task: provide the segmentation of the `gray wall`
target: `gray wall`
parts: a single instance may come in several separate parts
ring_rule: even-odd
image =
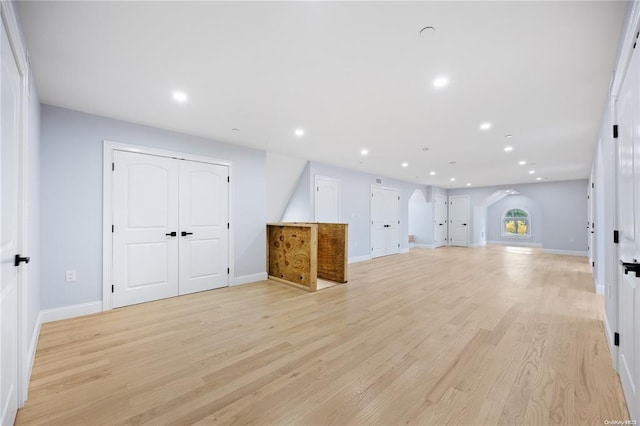
[[[234,165],[235,213],[235,275],[241,276],[265,271],[265,234],[264,227],[266,215],[265,182],[265,152],[257,150],[69,110],[43,105],[41,137],[41,222],[42,266],[41,307],[47,309],[102,300],[102,176],[103,144],[105,140],[212,157],[232,161]],[[63,272],[68,269],[77,269],[77,282],[65,284]]]
[[[535,200],[523,195],[515,194],[503,198],[488,207],[486,211],[487,240],[489,243],[494,242],[508,243],[516,245],[520,244],[525,245],[533,244],[538,245],[542,245],[542,236],[543,230],[542,217],[539,205]],[[530,215],[530,228],[531,238],[511,238],[502,236],[502,217],[507,210],[517,208],[527,211]]]
[[[282,219],[283,222],[309,222],[314,221],[314,214],[311,210],[311,187],[312,183],[310,183],[310,163],[307,162],[300,176],[283,214]]]
[[[431,246],[433,243],[433,204],[426,201],[426,190],[415,190],[408,202],[408,233],[415,236],[415,244],[419,246],[424,245]]]
[[[500,190],[511,189],[518,191],[521,195],[530,199],[539,206],[540,224],[536,226],[536,217],[533,218],[535,226],[541,228],[540,242],[543,249],[578,252],[587,252],[587,232],[586,228],[587,216],[587,180],[573,180],[570,181],[547,182],[475,188],[465,188],[449,190],[449,195],[469,195],[471,207],[479,205],[488,197],[495,192]],[[490,207],[487,211],[487,225],[496,220],[496,216],[501,216],[503,209],[494,209],[492,218]],[[472,239],[471,244],[482,244],[477,232],[471,230]],[[471,225],[478,226],[473,220]],[[513,196],[508,196],[505,200]]]

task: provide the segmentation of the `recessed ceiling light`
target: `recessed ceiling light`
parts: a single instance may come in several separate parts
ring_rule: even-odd
[[[296,128],[294,132],[297,137],[301,137],[304,136],[305,132],[304,129],[300,128]]]
[[[456,161],[448,161],[448,164],[452,165],[456,164]]]
[[[467,183],[466,186],[469,186],[467,187],[471,186],[471,183]]]
[[[536,179],[537,181],[541,181],[542,179],[542,177],[537,177]]]
[[[404,168],[408,167],[409,164],[406,162],[404,162],[400,165]]]
[[[507,134],[506,133],[505,138],[511,138],[514,136],[511,134]]]
[[[367,156],[369,152],[368,151],[367,149],[363,149],[360,151],[361,155],[366,156]]]
[[[432,176],[433,176],[437,173],[435,171],[431,171],[429,174]]]
[[[518,164],[521,166],[526,165],[526,161],[522,160],[523,161],[519,161]]]
[[[427,152],[425,151],[429,151],[430,148],[428,147],[424,147],[423,146],[422,151]]]
[[[450,181],[453,182],[455,181],[455,178],[451,178]]]
[[[181,103],[185,103],[188,99],[187,95],[185,92],[179,91],[173,91],[172,94],[173,99],[177,102]]]
[[[504,146],[504,151],[506,152],[510,152],[513,151],[513,147],[511,146],[506,146],[505,148]]]
[[[239,129],[237,128],[233,128],[232,131],[239,131]]]
[[[441,76],[434,79],[433,83],[434,87],[439,88],[443,88],[447,86],[449,82],[448,78],[444,76]]]
[[[493,125],[489,122],[485,122],[481,124],[480,127],[481,130],[489,130],[492,126]]]
[[[529,170],[529,174],[535,174],[535,170]]]

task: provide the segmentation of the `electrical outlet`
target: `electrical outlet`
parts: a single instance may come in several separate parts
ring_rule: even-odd
[[[75,282],[76,280],[76,270],[67,270],[65,273],[65,281],[68,282]]]

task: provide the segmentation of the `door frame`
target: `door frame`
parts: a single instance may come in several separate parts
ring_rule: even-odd
[[[103,291],[102,302],[102,311],[108,311],[113,309],[111,286],[112,278],[112,262],[113,246],[112,235],[113,213],[113,183],[112,164],[114,151],[120,151],[145,154],[191,161],[227,166],[229,173],[228,212],[229,216],[228,251],[228,262],[229,266],[228,285],[233,283],[235,275],[234,240],[235,221],[233,220],[235,208],[234,200],[235,194],[234,187],[233,162],[204,156],[165,150],[104,140],[103,145],[103,211],[102,286]]]
[[[320,175],[314,175],[314,186],[316,187],[316,191],[314,191],[314,219],[317,223],[317,195],[318,179],[330,181],[337,182],[338,186],[338,222],[335,223],[341,223],[342,219],[341,191],[341,179],[333,177],[326,176]]]
[[[466,246],[458,246],[461,247],[470,247],[470,224],[472,219],[471,214],[471,210],[470,195],[447,195],[447,218],[449,221],[447,228],[447,242],[446,246],[452,246],[451,243],[450,231],[451,229],[451,213],[450,215],[451,198],[463,198],[467,200],[467,214],[466,237]]]
[[[5,29],[21,79],[20,95],[21,100],[18,147],[18,211],[17,218],[18,222],[17,243],[19,251],[24,255],[29,251],[28,243],[27,216],[28,211],[27,194],[30,189],[27,169],[28,161],[26,148],[28,125],[29,70],[28,58],[22,41],[14,8],[11,2],[0,2],[0,18]],[[29,381],[35,353],[35,346],[33,352],[32,357],[28,357],[31,340],[27,326],[27,298],[25,285],[28,281],[28,267],[23,266],[17,270],[17,368],[17,396],[18,408],[23,407],[27,398]],[[36,328],[33,332],[36,339],[39,332]]]
[[[378,189],[387,190],[391,190],[397,192],[399,197],[401,196],[401,190],[397,188],[383,186],[378,184],[371,184],[369,194],[369,213],[370,211],[369,220],[370,235],[369,246],[369,257],[373,258],[372,254],[373,234],[374,228],[373,230],[372,204],[373,192],[374,188]],[[401,236],[401,232],[400,223],[398,223],[398,242],[402,241]],[[400,197],[398,200],[398,216],[400,219],[400,201]],[[401,252],[401,247],[398,247],[398,254],[402,253]]]

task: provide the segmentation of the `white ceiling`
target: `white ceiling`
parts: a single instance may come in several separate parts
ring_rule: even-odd
[[[534,182],[536,176],[555,180],[588,178],[627,3],[608,1],[570,2],[167,2],[96,2],[20,1],[18,9],[24,27],[39,94],[44,103],[333,164],[395,178],[448,187]],[[173,101],[171,92],[184,89],[190,99],[182,106]],[[437,91],[432,85],[434,77],[448,75],[450,86]],[[424,38],[419,36],[420,28],[433,25],[436,31]],[[478,130],[484,120],[494,124],[489,131]],[[304,127],[305,136],[297,139],[293,130]],[[364,159],[359,153],[364,147],[371,153]],[[515,147],[509,154],[502,151],[506,144]],[[536,164],[519,167],[520,159]]]

